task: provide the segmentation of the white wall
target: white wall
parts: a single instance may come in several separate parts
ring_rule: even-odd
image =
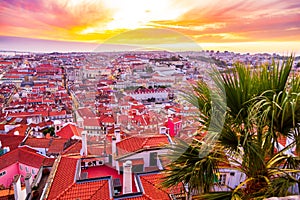
[[[155,152],[157,152],[159,157],[159,155],[161,155],[165,154],[169,151],[166,149],[158,149],[160,150],[155,150],[145,151],[132,155],[120,160],[120,161],[124,161],[134,159],[143,159],[144,161],[144,167],[150,167],[150,153]],[[157,166],[159,167],[163,166],[162,165],[158,163]],[[119,170],[119,166],[117,163],[116,167],[117,165],[117,170]],[[158,161],[159,163],[159,160]]]

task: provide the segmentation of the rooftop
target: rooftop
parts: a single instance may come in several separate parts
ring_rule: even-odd
[[[82,129],[73,124],[68,124],[66,125],[57,132],[56,135],[61,137],[62,138],[70,139],[71,138],[74,136],[81,137],[81,135]]]
[[[0,134],[0,140],[2,144],[2,147],[9,147],[11,151],[18,148],[18,147],[25,137],[26,136],[12,135]]]
[[[167,146],[169,143],[168,137],[165,135],[144,135],[146,136],[140,135],[135,135],[124,139],[117,143],[118,155],[118,157],[122,157],[138,151],[149,149],[157,148],[161,148]]]
[[[10,166],[11,165],[18,162],[35,168],[39,168],[43,163],[46,157],[42,156],[42,155],[37,153],[36,150],[26,147],[18,147],[18,148],[5,154],[1,156],[0,163],[0,169],[3,169]]]
[[[82,170],[82,173],[87,172],[88,174],[88,179],[95,178],[110,176],[111,176],[113,180],[118,179],[119,179],[121,184],[123,184],[123,175],[118,173],[118,171],[112,167],[107,165],[102,165],[104,166],[97,166],[89,167],[88,169]],[[132,191],[133,193],[137,192],[136,182],[135,181],[134,174],[132,174]]]

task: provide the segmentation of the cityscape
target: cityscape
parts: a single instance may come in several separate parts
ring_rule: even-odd
[[[0,200],[51,200],[57,199],[80,200],[89,199],[102,200],[173,200],[208,199],[213,200],[300,199],[300,50],[299,3],[292,1],[281,2],[273,0],[259,2],[255,0],[230,2],[169,1],[161,2],[133,1],[71,1],[5,1],[0,3],[0,89]]]

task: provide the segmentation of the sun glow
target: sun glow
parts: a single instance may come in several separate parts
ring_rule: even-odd
[[[209,1],[189,0],[42,0],[36,1],[2,0],[0,6],[0,36],[10,36],[26,38],[44,39],[60,41],[92,42],[101,43],[122,33],[129,31],[143,29],[165,29],[177,32],[190,38],[199,43],[222,44],[227,44],[242,43],[248,46],[249,42],[261,42],[260,45],[268,46],[273,42],[280,42],[270,46],[275,46],[279,49],[285,49],[286,45],[276,45],[282,42],[289,42],[289,44],[296,44],[299,40],[300,36],[299,19],[299,11],[300,5],[293,1],[288,1],[280,3],[275,0],[268,0],[264,1],[252,0],[246,1],[240,0],[232,1],[226,0],[222,1],[216,0]],[[165,41],[169,41],[173,43],[183,43],[176,38],[172,39],[162,31],[157,31],[158,38],[162,38],[163,45],[167,45]],[[129,39],[136,38],[147,40],[146,36],[152,38],[151,34],[141,35],[138,31],[133,34],[128,35]],[[291,51],[298,51],[299,46],[293,45]],[[258,51],[263,47],[252,47]],[[263,41],[270,42],[265,44]],[[163,38],[169,39],[164,41]]]
[[[104,5],[109,9],[113,11],[113,13],[109,22],[105,24],[99,24],[92,27],[88,27],[80,33],[85,34],[98,32],[100,33],[106,30],[115,30],[122,29],[131,30],[139,28],[150,28],[151,22],[161,20],[173,20],[177,18],[189,9],[187,8],[185,9],[178,6],[173,6],[172,1],[168,0],[163,1],[159,0],[152,0],[151,2],[147,0],[128,0],[124,1],[120,0],[112,0],[108,1],[104,1]]]

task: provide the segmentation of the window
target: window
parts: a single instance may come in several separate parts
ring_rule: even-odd
[[[151,152],[150,155],[150,166],[156,166],[157,164],[157,152]]]
[[[29,172],[28,167],[25,167],[26,172]]]
[[[226,184],[226,174],[220,174],[219,177],[218,183],[223,186]]]
[[[23,170],[23,166],[20,164],[19,166],[20,170]]]
[[[0,177],[5,175],[6,173],[6,171],[2,171],[1,173],[0,171]]]

